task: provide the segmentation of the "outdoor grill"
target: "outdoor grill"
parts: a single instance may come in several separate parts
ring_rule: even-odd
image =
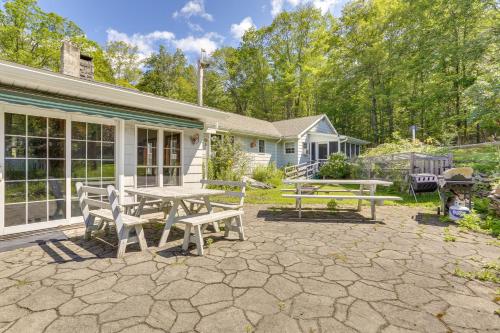
[[[417,202],[417,193],[424,193],[435,192],[438,188],[438,179],[436,175],[427,173],[423,173],[421,174],[410,174],[410,185],[409,190],[411,194],[412,194]]]

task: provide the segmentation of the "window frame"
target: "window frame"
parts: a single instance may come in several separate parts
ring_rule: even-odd
[[[184,186],[184,146],[185,142],[184,137],[185,131],[180,129],[167,127],[154,126],[146,124],[139,123],[135,123],[134,152],[135,156],[134,177],[134,187],[137,188],[137,161],[138,157],[137,155],[137,151],[138,129],[140,128],[153,130],[157,130],[158,134],[157,161],[157,179],[158,177],[157,186],[160,187],[164,187],[163,175],[163,171],[164,165],[163,166],[164,142],[164,132],[175,132],[180,134],[180,169],[179,173],[180,181],[180,186]]]
[[[295,142],[293,141],[288,141],[284,142],[284,154],[288,155],[295,154],[296,152]],[[288,148],[287,149],[287,144],[292,144],[291,150],[293,150],[290,152],[286,150],[291,148]]]
[[[183,164],[184,158],[184,135],[183,131],[175,129],[163,128],[161,130],[161,143],[162,147],[161,158],[162,158],[161,163],[161,187],[170,186],[183,186],[183,172],[184,168]],[[179,166],[165,166],[163,162],[164,162],[164,154],[166,149],[165,146],[165,133],[175,133],[179,134]],[[179,170],[179,185],[166,185],[164,181],[164,172],[165,168],[174,168]]]
[[[265,140],[263,139],[258,139],[257,146],[259,155],[260,154],[264,154],[266,153],[265,144]],[[262,143],[262,152],[261,149],[261,141]]]
[[[7,234],[45,229],[60,226],[66,226],[82,222],[82,216],[73,216],[71,207],[72,183],[71,171],[72,167],[71,140],[72,139],[71,126],[72,122],[83,122],[114,126],[115,128],[115,142],[118,146],[119,134],[121,124],[119,120],[63,111],[52,109],[40,108],[27,105],[0,105],[0,139],[0,167],[4,170],[5,146],[3,138],[4,134],[4,121],[5,113],[10,113],[31,116],[60,119],[65,121],[65,136],[62,138],[65,142],[65,181],[66,185],[64,202],[66,211],[65,218],[41,222],[6,227],[4,223],[5,219],[4,209],[0,206],[0,235]],[[121,155],[120,148],[117,146],[114,151],[116,164],[114,177],[117,184],[121,183],[119,166]],[[5,205],[4,198],[5,194],[3,186],[4,182],[0,182],[0,204]]]

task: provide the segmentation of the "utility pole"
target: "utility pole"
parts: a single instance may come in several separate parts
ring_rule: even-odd
[[[209,67],[209,63],[207,57],[205,49],[201,49],[201,53],[200,58],[198,61],[198,104],[199,106],[203,106],[203,83],[204,69]]]

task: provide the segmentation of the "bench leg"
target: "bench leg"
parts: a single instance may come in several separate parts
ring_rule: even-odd
[[[119,242],[117,254],[117,258],[121,258],[124,256],[128,241],[129,231],[130,231],[127,227],[123,226],[120,231],[118,237],[118,242]]]
[[[86,221],[85,222],[85,232],[84,239],[87,241],[91,239],[92,232],[92,228],[95,222],[95,217],[90,215],[91,216],[88,216]]]
[[[135,229],[137,237],[140,247],[141,251],[146,251],[147,249],[147,243],[145,238],[144,229],[142,225],[139,225],[135,226]]]
[[[200,225],[196,225],[195,227],[194,225],[194,233],[195,241],[197,248],[197,253],[199,256],[203,256],[203,241],[201,229]]]
[[[191,237],[191,224],[185,224],[184,239],[183,243],[182,248],[183,251],[187,251],[187,249],[188,249]]]
[[[237,219],[237,223],[239,236],[239,239],[243,241],[244,239],[245,241],[245,237],[243,223],[243,219],[241,215],[240,215],[235,219]]]
[[[225,224],[224,237],[228,238],[227,237],[229,236],[229,232],[231,228],[232,224],[232,221],[235,219],[233,218],[229,218],[231,219],[227,219],[225,220]]]

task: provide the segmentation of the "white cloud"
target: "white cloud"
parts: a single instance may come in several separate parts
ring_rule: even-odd
[[[201,26],[201,25],[194,23],[188,21],[187,23],[189,28],[191,28],[189,29],[195,32],[203,32],[204,30]]]
[[[207,20],[208,21],[213,21],[213,16],[205,11],[204,0],[190,0],[182,7],[180,11],[178,11],[174,12],[173,17],[176,18],[180,16],[188,18],[195,16],[201,17]]]
[[[175,39],[175,35],[171,32],[167,31],[156,31],[146,34],[135,33],[130,36],[125,33],[110,28],[106,30],[107,34],[107,42],[118,41],[122,41],[133,46],[137,46],[139,53],[139,58],[142,60],[152,54],[155,48],[155,47],[159,42],[164,41],[171,41]]]
[[[187,53],[194,53],[198,54],[201,49],[205,49],[209,55],[214,52],[222,42],[224,38],[220,35],[216,33],[210,32],[201,37],[188,36],[188,37],[176,40],[173,41],[173,44],[184,52]]]
[[[327,13],[332,7],[338,3],[338,0],[313,0],[312,2],[314,7],[318,8],[321,12],[323,14]]]
[[[232,24],[231,27],[231,32],[233,36],[235,39],[239,39],[243,36],[246,31],[254,27],[255,27],[255,25],[251,17],[246,17],[238,24]]]
[[[189,36],[181,39],[176,39],[173,33],[166,31],[156,31],[146,34],[135,33],[131,35],[109,28],[107,31],[107,38],[108,42],[115,41],[122,41],[128,44],[138,47],[140,61],[148,57],[154,52],[161,42],[166,42],[170,45],[180,49],[187,53],[199,53],[201,48],[205,49],[208,53],[212,53],[214,51],[222,44],[224,37],[214,32],[207,33],[200,37]]]
[[[275,16],[281,12],[283,8],[284,2],[284,0],[271,0],[271,12],[272,16]]]
[[[283,9],[287,5],[292,9],[302,4],[306,4],[310,3],[316,8],[320,10],[322,14],[324,14],[329,11],[332,7],[338,3],[338,0],[271,0],[271,12],[272,16],[278,15]]]

